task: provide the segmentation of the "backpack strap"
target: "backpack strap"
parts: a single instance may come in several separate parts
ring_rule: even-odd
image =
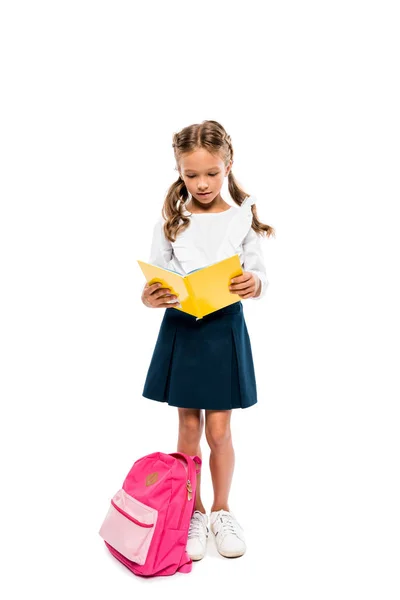
[[[170,453],[171,456],[182,457],[187,460],[190,458],[198,465],[198,469],[196,466],[196,474],[200,472],[202,461],[200,457],[196,455],[187,455],[184,453],[180,452],[176,452],[174,453]]]
[[[201,469],[202,461],[200,457],[196,455],[192,456],[191,457],[196,464],[197,462],[198,468],[196,468],[196,473],[199,473]]]

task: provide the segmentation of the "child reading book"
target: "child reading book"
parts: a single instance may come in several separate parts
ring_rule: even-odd
[[[149,285],[159,282],[180,298],[180,306],[175,308],[196,317],[197,320],[213,312],[241,300],[241,296],[233,293],[229,290],[229,283],[232,278],[243,274],[238,253],[230,257],[202,268],[193,269],[184,276],[174,270],[165,268],[142,261],[138,261]]]
[[[268,284],[260,237],[275,235],[274,229],[258,220],[254,196],[246,194],[232,173],[233,149],[230,137],[219,122],[207,120],[199,124],[189,125],[173,136],[173,148],[179,177],[169,188],[164,201],[161,218],[155,224],[148,263],[192,277],[204,267],[237,255],[240,262],[242,274],[232,277],[228,284],[230,293],[237,296],[233,302],[200,318],[179,309],[179,298],[160,282],[144,285],[142,301],[146,307],[165,309],[144,385],[143,397],[178,407],[179,429],[177,451],[201,457],[200,443],[205,420],[206,439],[210,447],[210,465],[214,492],[209,521],[200,494],[200,472],[198,476],[195,504],[188,535],[187,550],[192,560],[200,560],[205,554],[209,522],[221,555],[228,557],[242,556],[246,549],[243,530],[227,503],[234,465],[234,451],[231,440],[230,421],[232,409],[250,407],[257,402],[256,382],[250,340],[244,317],[242,300],[260,300],[265,294]],[[221,188],[227,176],[229,193],[234,202],[231,206],[221,197]]]

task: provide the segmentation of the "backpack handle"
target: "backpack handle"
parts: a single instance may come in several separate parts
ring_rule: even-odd
[[[171,456],[182,457],[186,459],[191,458],[198,466],[198,468],[196,468],[196,473],[199,473],[201,468],[202,462],[201,458],[199,456],[195,455],[187,455],[184,453],[180,452],[176,452],[174,453],[170,453]]]

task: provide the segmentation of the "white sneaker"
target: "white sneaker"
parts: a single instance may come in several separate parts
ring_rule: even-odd
[[[243,530],[232,513],[221,509],[222,510],[210,512],[210,527],[215,536],[216,545],[219,553],[224,556],[229,558],[242,556],[246,552],[246,547]]]
[[[195,561],[203,558],[206,552],[207,539],[209,531],[208,525],[208,516],[198,510],[195,510],[191,518],[189,527],[187,544],[186,549],[191,559]]]

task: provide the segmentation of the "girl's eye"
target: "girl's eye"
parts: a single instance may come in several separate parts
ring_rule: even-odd
[[[219,174],[217,173],[213,174],[208,174],[213,177]],[[188,178],[193,178],[195,177],[194,175],[190,176],[192,175],[187,175]]]

